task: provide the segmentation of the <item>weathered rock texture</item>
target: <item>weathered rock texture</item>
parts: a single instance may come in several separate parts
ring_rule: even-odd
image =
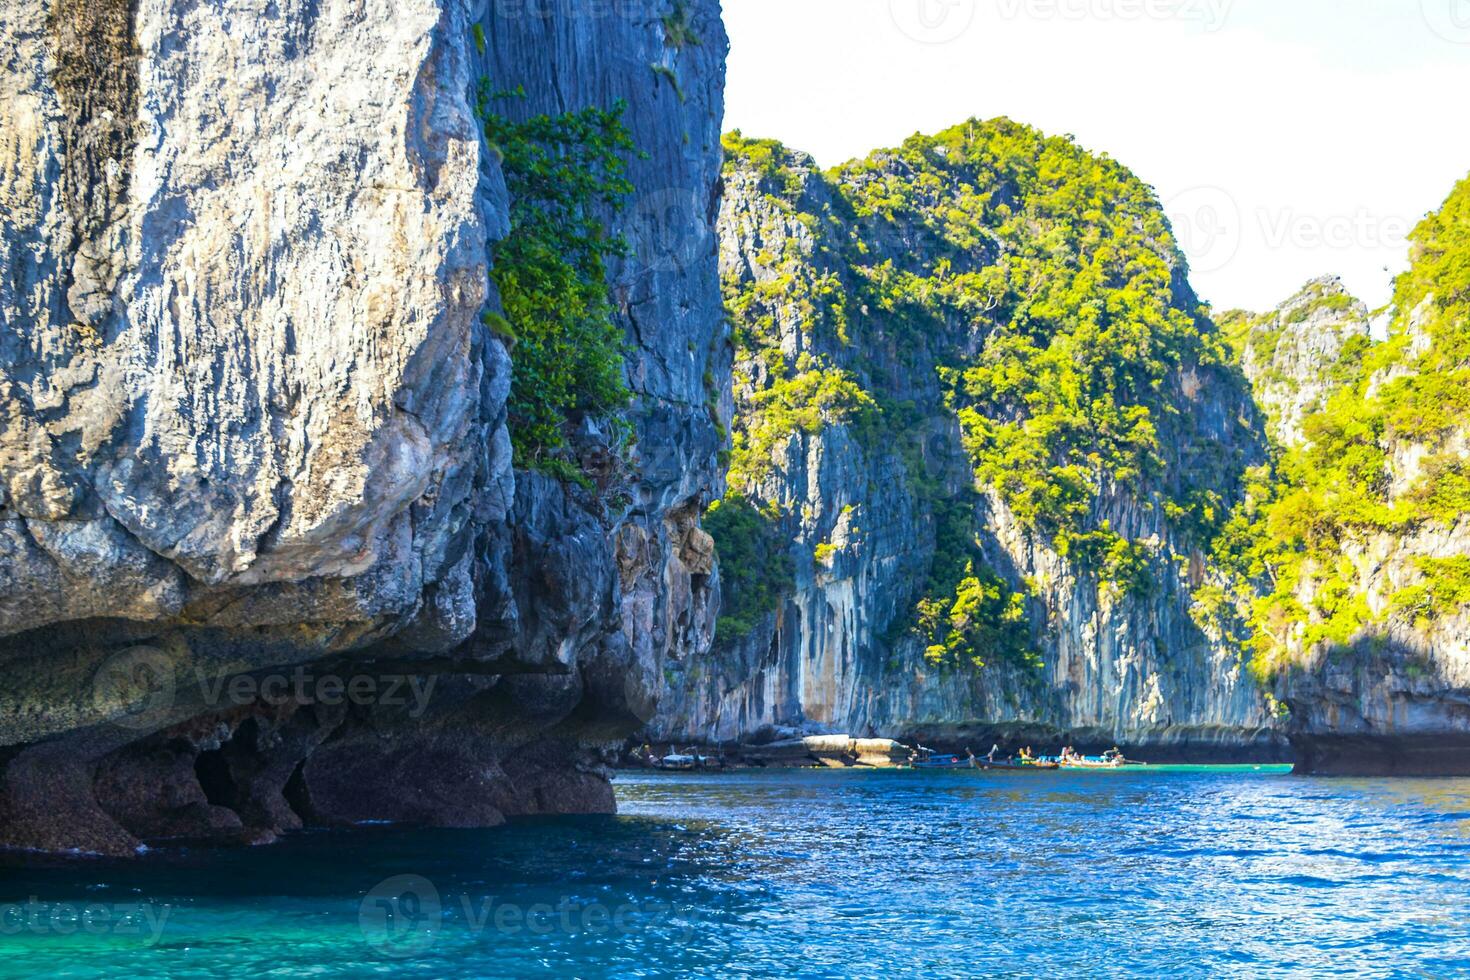
[[[1384,454],[1381,493],[1387,503],[1434,499],[1452,503],[1410,507],[1410,518],[1381,528],[1354,528],[1343,534],[1338,553],[1354,595],[1364,602],[1368,620],[1346,643],[1309,644],[1290,637],[1288,666],[1278,679],[1276,694],[1290,711],[1287,726],[1301,772],[1336,774],[1470,775],[1470,608],[1456,572],[1470,561],[1470,516],[1458,495],[1470,458],[1470,418],[1460,417],[1443,433],[1410,435],[1387,425],[1374,437]],[[1425,325],[1440,297],[1431,297],[1411,310],[1394,311],[1402,335],[1369,344],[1360,303],[1336,301],[1337,315],[1323,311],[1321,296],[1345,296],[1339,285],[1319,280],[1277,311],[1285,330],[1274,358],[1261,362],[1256,384],[1264,404],[1326,407],[1326,398],[1354,377],[1352,349],[1339,340],[1356,336],[1357,357],[1370,349],[1385,361],[1349,399],[1371,397],[1394,379],[1413,379],[1436,343],[1449,344],[1465,323],[1442,324],[1437,335]],[[1311,573],[1304,577],[1297,598],[1308,608],[1316,607],[1330,586]],[[1427,586],[1436,597],[1431,603],[1408,598]],[[1299,428],[1283,430],[1282,437],[1305,442]],[[1304,318],[1289,312],[1305,308],[1318,311]]]
[[[740,329],[767,334],[789,365],[809,356],[848,372],[883,405],[912,402],[905,421],[874,439],[843,423],[795,429],[775,442],[770,467],[758,467],[738,489],[775,516],[771,541],[788,541],[794,580],[771,611],[745,635],[722,635],[711,658],[674,658],[669,686],[650,734],[659,740],[725,742],[783,729],[916,738],[937,746],[1078,742],[1146,747],[1151,756],[1278,755],[1285,749],[1232,644],[1202,632],[1190,614],[1191,590],[1201,582],[1205,556],[1159,507],[1160,494],[1176,490],[1182,474],[1193,473],[1228,499],[1242,466],[1264,459],[1264,441],[1245,386],[1227,369],[1186,362],[1169,376],[1166,398],[1176,410],[1160,440],[1167,458],[1164,477],[1144,494],[1117,488],[1104,495],[1092,519],[1148,546],[1156,587],[1146,595],[1117,595],[1019,521],[995,492],[983,494],[971,521],[988,563],[1017,591],[1036,584],[1026,610],[1044,664],[1038,672],[994,661],[981,670],[940,669],[925,661],[925,642],[904,627],[935,561],[937,503],[965,498],[975,480],[953,411],[947,407],[935,368],[974,355],[987,339],[966,317],[918,338],[896,326],[896,314],[862,306],[840,336],[810,305],[790,300],[781,283],[840,281],[839,292],[859,289],[842,251],[849,237],[863,240],[862,263],[927,273],[944,256],[958,274],[986,269],[1002,244],[982,241],[969,253],[938,244],[919,221],[858,219],[807,157],[797,153],[782,175],[743,160],[727,170],[721,219],[721,268],[728,296],[758,295]],[[769,357],[755,343],[739,346],[736,367],[736,425],[753,425],[769,402]],[[1191,314],[1198,306],[1173,245],[1157,244],[1174,266],[1174,306]],[[904,163],[879,153],[872,174],[859,168],[839,181],[910,179]],[[918,463],[899,453],[903,441],[918,448]],[[1003,201],[1014,189],[981,188]]]
[[[122,853],[160,835],[265,837],[301,824],[380,819],[491,825],[508,814],[610,807],[611,797],[587,750],[649,717],[664,655],[708,644],[716,585],[697,525],[706,500],[721,490],[709,378],[728,373],[714,250],[725,39],[715,1],[517,4],[462,0],[8,0],[0,5],[0,253],[0,844]],[[476,83],[525,86],[527,114],[627,103],[625,121],[645,155],[630,162],[634,203],[614,221],[631,248],[610,276],[627,334],[638,448],[632,468],[589,493],[513,469],[503,410],[514,360],[484,326],[491,242],[506,232],[506,186],[471,108]],[[312,684],[275,699],[216,685],[236,675],[275,678],[297,665],[320,678],[365,679],[349,704]],[[425,708],[385,690],[407,678],[437,682]],[[582,422],[577,446],[597,457],[598,426]]]
[[[1250,382],[1256,402],[1267,415],[1271,436],[1285,446],[1303,442],[1302,423],[1306,416],[1324,410],[1328,398],[1347,382],[1339,370],[1346,354],[1355,344],[1361,352],[1371,341],[1370,315],[1366,305],[1349,294],[1338,277],[1326,277],[1313,281],[1271,313],[1259,317],[1236,312],[1222,317],[1222,326],[1236,344],[1241,368]]]

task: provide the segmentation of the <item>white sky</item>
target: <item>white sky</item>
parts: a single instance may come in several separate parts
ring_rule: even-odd
[[[1372,307],[1386,302],[1407,254],[1404,233],[1470,171],[1470,0],[723,0],[731,42],[725,125],[809,151],[826,167],[898,142],[913,132],[933,132],[968,118],[1005,115],[1055,134],[1072,133],[1089,150],[1110,153],[1158,190],[1191,261],[1195,288],[1218,308],[1272,308],[1312,277],[1333,272]]]

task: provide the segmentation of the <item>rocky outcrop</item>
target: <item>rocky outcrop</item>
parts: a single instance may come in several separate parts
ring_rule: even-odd
[[[664,656],[708,645],[718,587],[697,518],[721,486],[717,412],[728,355],[714,263],[724,36],[715,2],[519,5],[462,0],[182,3],[169,0],[9,0],[1,5],[0,132],[0,645],[0,845],[126,853],[155,836],[221,836],[258,840],[297,826],[388,819],[445,824],[492,824],[511,814],[610,807],[593,749],[650,717]],[[636,450],[588,491],[513,467],[504,411],[514,359],[480,319],[498,304],[487,279],[492,241],[505,234],[509,203],[497,156],[482,138],[473,107],[479,79],[525,89],[524,114],[627,104],[623,119],[642,152],[629,162],[630,207],[609,219],[630,247],[608,276],[626,337]],[[579,421],[575,444],[591,469],[609,442],[591,419]]]
[[[1462,181],[1438,211],[1427,216],[1413,232],[1409,267],[1395,282],[1394,301],[1385,312],[1386,336],[1370,336],[1365,308],[1332,279],[1315,280],[1275,312],[1260,317],[1232,313],[1225,321],[1238,356],[1276,430],[1273,466],[1254,475],[1252,492],[1216,551],[1233,580],[1233,604],[1257,672],[1273,689],[1301,771],[1319,773],[1470,774],[1470,418],[1466,356],[1470,311],[1466,274],[1470,242],[1470,181]]]
[[[1347,387],[1344,401],[1321,417],[1328,420],[1377,420],[1372,443],[1380,458],[1373,495],[1382,499],[1384,515],[1338,528],[1336,577],[1317,566],[1301,577],[1295,597],[1320,622],[1323,609],[1340,604],[1333,591],[1345,580],[1362,607],[1361,619],[1347,636],[1314,641],[1308,627],[1283,638],[1290,658],[1276,680],[1276,695],[1289,711],[1287,725],[1300,771],[1325,774],[1470,775],[1470,515],[1463,490],[1470,457],[1470,425],[1452,404],[1458,396],[1427,393],[1418,382],[1424,375],[1459,385],[1439,357],[1467,327],[1463,312],[1432,296],[1392,313],[1397,327],[1388,340],[1361,347],[1362,370],[1328,347],[1274,373],[1276,390],[1321,390],[1324,382]],[[1417,428],[1428,415],[1421,406],[1447,399],[1452,403],[1443,427]],[[1412,271],[1401,286],[1399,300],[1412,295]],[[1334,483],[1320,488],[1308,477],[1307,488],[1337,493]]]
[[[730,742],[788,729],[918,738],[935,747],[988,747],[992,742],[1140,746],[1152,757],[1279,756],[1285,749],[1261,696],[1230,639],[1202,631],[1191,614],[1192,592],[1204,576],[1204,546],[1163,503],[1186,485],[1227,505],[1243,467],[1264,460],[1265,444],[1247,391],[1228,367],[1186,353],[1166,375],[1161,421],[1162,473],[1140,489],[1106,484],[1087,521],[1143,548],[1151,586],[1121,591],[1017,516],[1002,495],[976,481],[963,429],[939,369],[982,362],[1007,325],[995,305],[955,303],[921,331],[908,328],[900,300],[883,307],[865,289],[876,276],[914,274],[930,281],[915,294],[942,293],[950,275],[981,283],[1005,254],[1023,250],[991,209],[1023,209],[1016,185],[976,186],[984,202],[963,205],[982,227],[969,238],[942,225],[945,195],[977,179],[958,165],[935,182],[915,174],[916,160],[956,160],[962,129],[874,155],[825,178],[806,156],[770,144],[738,140],[720,217],[722,278],[736,319],[736,466],[730,482],[768,522],[766,541],[786,549],[791,576],[752,621],[726,628],[710,658],[671,658],[669,683],[650,735],[664,741]],[[996,650],[984,667],[935,663],[911,623],[957,520],[1006,589],[1024,597],[1024,620],[1040,665],[1010,663]],[[800,365],[834,391],[844,377],[880,407],[881,418],[843,418],[830,401],[806,408],[785,380]],[[1191,318],[1198,307],[1172,244],[1153,242],[1172,265],[1172,308]],[[888,190],[887,215],[863,191],[878,185]],[[793,425],[768,425],[779,409],[798,419]],[[918,202],[907,211],[891,202],[908,193]],[[731,589],[732,570],[722,550],[722,574]],[[970,133],[997,125],[970,122]]]
[[[1427,609],[1412,597],[1451,590],[1437,581],[1440,576],[1461,574],[1470,551],[1470,515],[1455,522],[1423,527],[1410,532],[1386,531],[1358,536],[1345,542],[1342,556],[1372,618],[1345,643],[1325,643],[1298,649],[1291,665],[1276,679],[1277,695],[1290,711],[1288,727],[1301,771],[1334,774],[1470,775],[1470,606],[1463,588]],[[1318,602],[1325,587],[1312,581],[1301,589],[1305,603]]]
[[[1113,165],[1104,159],[1067,173],[1072,148],[1001,121],[969,124],[820,174],[804,155],[736,134],[721,225],[721,269],[737,330],[734,494],[749,503],[740,519],[711,517],[733,606],[711,659],[670,661],[668,693],[650,733],[657,738],[725,743],[832,730],[914,737],[945,748],[1002,743],[1125,743],[1152,757],[1285,756],[1288,737],[1301,772],[1470,774],[1470,465],[1467,461],[1465,228],[1470,227],[1470,181],[1415,231],[1412,268],[1398,281],[1386,339],[1376,339],[1368,310],[1333,278],[1317,279],[1269,315],[1224,314],[1218,334],[1197,310],[1179,257],[1144,205],[1121,230],[1098,217],[1138,200],[1125,178],[1099,193],[1090,183]],[[1098,479],[1082,527],[1134,561],[1132,588],[1035,520],[1106,458],[1117,377],[1157,359],[1168,365],[1137,404],[1158,427],[1157,457],[1123,479]],[[1186,329],[1161,350],[1138,341],[1098,375],[1057,373],[1042,351],[1061,352],[1064,363],[1107,364],[1108,312],[1138,303],[1135,279],[1126,298],[1108,292],[1149,263],[1149,252],[1170,264],[1170,309],[1199,319],[1197,345]],[[1078,427],[1090,451],[1030,472],[1036,447],[1066,445],[1033,436]],[[1049,185],[1024,164],[1029,144],[1065,186]],[[1075,279],[1078,265],[1096,269],[1133,247],[1128,268]],[[983,571],[948,594],[956,557]],[[732,529],[758,539],[730,559]],[[1046,386],[1027,387],[1030,372],[1052,371]],[[1040,665],[1018,652],[1023,631]],[[1074,401],[1057,409],[1047,403],[1060,390]],[[782,562],[755,560],[779,548]]]
[[[1328,398],[1350,380],[1344,373],[1344,364],[1361,355],[1371,342],[1371,321],[1367,306],[1349,294],[1338,277],[1325,277],[1313,281],[1271,313],[1259,317],[1237,311],[1222,316],[1220,324],[1237,349],[1240,366],[1250,382],[1256,402],[1267,415],[1271,434],[1282,445],[1297,445],[1303,441],[1302,422],[1309,415],[1325,409]]]

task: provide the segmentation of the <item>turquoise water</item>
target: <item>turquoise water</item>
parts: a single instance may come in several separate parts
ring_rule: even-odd
[[[265,849],[160,849],[136,864],[84,861],[49,868],[0,866],[0,972],[6,975],[214,977],[845,976],[1470,976],[1470,781],[1310,780],[1269,772],[952,773],[792,771],[619,777],[620,816],[527,823],[492,831],[410,831],[374,827],[350,834],[306,834]]]

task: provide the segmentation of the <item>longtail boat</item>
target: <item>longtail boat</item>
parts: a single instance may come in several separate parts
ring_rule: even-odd
[[[961,755],[950,754],[946,755],[932,755],[926,758],[914,760],[912,767],[916,769],[939,769],[943,770],[966,769],[1008,771],[1054,770],[1060,767],[1056,761],[1044,759],[1028,759],[1021,757],[1009,757],[1002,759],[987,757],[978,757],[971,754]]]
[[[910,764],[913,769],[938,770],[969,769],[1003,771],[1035,771],[1113,769],[1125,766],[1139,766],[1144,764],[1126,760],[1120,751],[1112,750],[1100,756],[1083,756],[1066,749],[1059,757],[1032,756],[1024,752],[1020,755],[997,758],[992,755],[978,757],[972,754],[933,754],[921,747],[917,758]]]
[[[974,768],[984,770],[1028,771],[1033,770],[1053,770],[1060,767],[1056,762],[1040,759],[1031,760],[1011,758],[1001,760],[978,757],[972,760]]]
[[[1098,756],[1083,756],[1065,749],[1062,755],[1054,760],[1061,769],[1113,769],[1136,763],[1129,763],[1120,751],[1115,749]]]

